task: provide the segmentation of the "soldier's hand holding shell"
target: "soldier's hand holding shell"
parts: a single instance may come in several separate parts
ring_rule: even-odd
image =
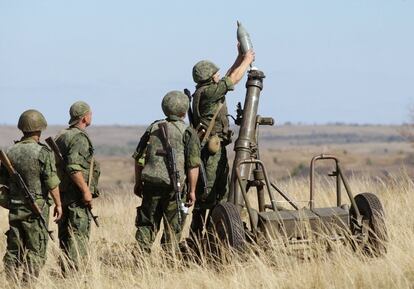
[[[250,49],[251,50],[248,50],[244,56],[244,60],[246,60],[250,65],[255,59],[255,53],[254,51]]]

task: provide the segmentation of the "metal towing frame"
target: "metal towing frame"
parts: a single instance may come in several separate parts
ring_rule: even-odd
[[[258,139],[260,125],[274,125],[274,120],[269,117],[261,117],[257,113],[260,96],[263,85],[264,73],[256,69],[250,69],[246,85],[247,90],[243,109],[239,106],[236,122],[240,127],[239,134],[234,146],[235,154],[231,176],[229,195],[227,202],[217,205],[212,212],[208,230],[213,230],[220,240],[235,248],[242,248],[247,240],[257,241],[262,235],[267,238],[282,238],[286,243],[309,242],[319,236],[324,236],[332,240],[353,240],[354,245],[373,255],[379,255],[386,252],[387,233],[384,212],[381,202],[374,193],[361,193],[354,197],[338,158],[332,155],[324,154],[313,157],[310,164],[310,191],[309,206],[301,208],[295,200],[277,187],[275,183],[270,180],[264,164],[260,159]],[[318,161],[335,161],[335,170],[329,175],[336,178],[336,206],[318,208],[315,204],[315,166]],[[253,208],[248,196],[249,190],[256,187],[257,197],[257,210]],[[279,208],[275,192],[279,194],[293,209]],[[247,209],[249,226],[242,221],[241,213],[243,209]],[[350,206],[342,201],[342,186],[344,187],[350,202]],[[265,191],[270,199],[270,204],[266,204]]]

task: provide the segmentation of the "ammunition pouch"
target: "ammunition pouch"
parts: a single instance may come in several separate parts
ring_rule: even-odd
[[[210,139],[215,138],[216,136],[221,140],[221,144],[222,146],[226,146],[232,143],[232,137],[234,133],[232,130],[228,129],[226,130],[218,133],[213,130],[210,135],[207,141],[207,144],[210,143]],[[204,124],[200,123],[196,128],[196,132],[201,142],[203,139],[207,130],[207,128]]]
[[[219,135],[213,135],[212,137],[211,135],[207,142],[207,147],[208,151],[212,154],[215,154],[220,150],[221,146],[221,139],[217,136]]]

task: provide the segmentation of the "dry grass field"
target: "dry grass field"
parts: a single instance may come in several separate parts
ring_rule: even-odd
[[[352,250],[350,246],[337,243],[331,244],[331,251],[319,244],[294,250],[276,243],[265,247],[249,246],[245,253],[234,256],[230,262],[184,262],[178,257],[165,256],[159,246],[155,246],[154,254],[147,258],[133,255],[135,230],[134,226],[135,210],[140,201],[132,192],[133,165],[129,157],[143,128],[127,127],[99,127],[91,131],[92,138],[98,148],[98,157],[102,165],[102,196],[94,202],[94,211],[99,217],[101,227],[96,229],[93,224],[87,268],[76,274],[63,278],[58,270],[57,259],[60,253],[56,243],[49,242],[47,263],[34,288],[41,288],[412,288],[414,284],[414,215],[411,211],[411,206],[414,202],[414,184],[411,179],[414,163],[413,148],[399,137],[398,127],[388,126],[284,126],[277,129],[265,129],[262,134],[262,156],[272,176],[283,190],[288,191],[296,200],[307,200],[309,196],[308,163],[313,155],[321,152],[337,154],[343,162],[354,194],[361,192],[375,192],[384,205],[389,236],[388,251],[384,257],[370,258]],[[322,206],[334,203],[334,187],[332,178],[320,177],[317,188],[317,205]],[[18,136],[14,128],[0,126],[0,147],[4,147]],[[0,264],[0,288],[20,288],[20,284],[8,284]],[[0,231],[7,232],[7,210],[0,209]],[[0,255],[5,251],[5,235],[0,236]],[[60,128],[52,128],[46,132],[46,136],[54,133]],[[326,173],[330,168],[324,165],[319,172]],[[56,226],[51,223],[51,227],[56,231]]]

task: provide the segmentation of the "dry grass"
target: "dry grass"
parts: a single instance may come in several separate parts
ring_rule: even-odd
[[[93,228],[88,269],[65,279],[60,276],[57,264],[57,257],[60,253],[57,244],[49,243],[47,263],[35,286],[37,288],[195,288],[412,288],[414,281],[414,214],[410,207],[414,202],[414,185],[406,173],[402,172],[386,179],[351,178],[350,182],[354,193],[369,191],[376,192],[382,201],[386,211],[386,219],[390,238],[387,255],[380,258],[368,258],[356,253],[348,246],[333,244],[330,253],[318,243],[300,253],[276,244],[270,245],[266,248],[249,248],[246,253],[237,256],[229,263],[184,263],[178,258],[169,258],[157,247],[152,257],[135,259],[132,254],[135,245],[134,236],[135,208],[140,201],[132,193],[132,186],[107,190],[101,198],[95,202],[95,212],[100,216],[101,228]],[[279,185],[300,199],[306,199],[308,190],[308,184],[306,179],[289,179]],[[326,204],[333,199],[330,179],[318,187],[318,192],[320,204]],[[7,211],[1,210],[0,228],[4,233],[7,228]],[[6,284],[5,273],[0,273],[0,283],[2,288],[16,288]],[[0,253],[5,251],[5,236],[0,240]],[[294,192],[302,192],[302,196],[297,196]]]

